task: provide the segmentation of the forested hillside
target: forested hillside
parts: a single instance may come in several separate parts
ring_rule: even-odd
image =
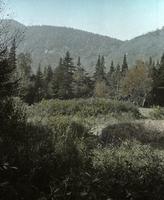
[[[134,39],[127,41],[122,41],[108,37],[70,28],[63,27],[43,26],[25,26],[15,21],[10,20],[3,22],[8,24],[8,28],[11,30],[19,29],[23,36],[21,42],[19,42],[18,53],[25,53],[30,52],[32,55],[33,64],[31,65],[35,72],[39,64],[43,67],[50,64],[53,67],[57,67],[59,58],[64,56],[66,51],[70,51],[71,54],[74,59],[79,56],[81,56],[81,60],[83,64],[85,69],[89,72],[93,72],[97,57],[100,54],[105,56],[107,69],[109,69],[112,59],[116,65],[121,64],[124,54],[128,54],[128,60],[130,68],[134,65],[136,60],[140,60],[146,61],[148,57],[152,57],[155,61],[159,60],[164,48],[163,35],[164,37],[164,29],[159,30],[145,34]]]

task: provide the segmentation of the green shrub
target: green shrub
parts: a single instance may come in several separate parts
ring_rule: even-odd
[[[152,112],[150,113],[150,117],[153,119],[159,120],[164,119],[164,108],[157,106],[158,107],[154,107]]]
[[[13,188],[4,187],[6,196],[9,191],[14,190],[15,196],[7,196],[4,199],[4,195],[0,196],[3,200],[16,199],[22,199],[29,200],[42,199],[47,200],[52,199],[63,200],[67,199],[76,200],[105,200],[109,199],[114,200],[159,200],[163,199],[164,193],[164,152],[154,149],[148,145],[142,144],[162,143],[163,135],[145,130],[140,125],[128,123],[111,125],[104,129],[104,138],[108,137],[108,147],[103,148],[98,138],[91,133],[89,128],[86,128],[84,121],[88,119],[96,119],[109,114],[114,117],[120,116],[121,118],[128,116],[136,118],[140,117],[138,108],[131,104],[102,99],[72,100],[65,101],[57,100],[43,101],[37,104],[28,107],[22,103],[18,98],[14,105],[14,112],[13,116],[20,112],[25,114],[19,116],[17,121],[22,122],[17,124],[18,130],[21,128],[22,138],[16,155],[17,155],[15,162],[18,165],[11,165],[11,167],[16,166],[17,170],[16,175],[8,174],[12,177],[7,178],[12,182],[8,186]],[[28,121],[26,121],[26,113],[28,117]],[[127,139],[132,141],[128,143]],[[141,143],[136,142],[137,139]]]
[[[114,147],[96,150],[94,151],[93,164],[94,169],[96,170],[98,175],[97,178],[99,181],[99,185],[97,185],[97,191],[101,194],[98,199],[106,199],[121,200],[125,199],[138,200],[159,200],[163,199],[164,191],[164,174],[163,176],[164,168],[164,152],[156,151],[149,147],[150,146],[141,145],[138,143],[134,143],[125,142],[118,148]]]
[[[31,117],[39,115],[40,117],[44,117],[45,115],[49,116],[64,115],[77,115],[83,117],[95,116],[95,117],[99,115],[106,115],[110,113],[114,113],[131,112],[135,117],[139,117],[140,116],[138,108],[132,104],[113,100],[99,99],[82,99],[78,100],[74,99],[76,100],[50,100],[48,101],[44,100],[38,104],[32,105],[29,109],[29,116]]]
[[[151,130],[147,128],[145,128],[144,123],[139,123],[133,122],[135,123],[129,122],[125,122],[127,123],[119,123],[107,126],[107,127],[103,129],[101,135],[100,134],[100,139],[101,141],[104,146],[113,145],[119,145],[126,140],[130,140],[131,141],[136,140],[142,143],[143,144],[149,144],[154,147],[159,148],[164,148],[164,133],[156,130]]]

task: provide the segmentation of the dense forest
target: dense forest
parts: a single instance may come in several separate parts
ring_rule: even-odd
[[[19,77],[19,83],[18,96],[24,101],[29,104],[32,104],[40,101],[43,99],[65,99],[82,98],[97,97],[121,100],[128,100],[140,106],[149,106],[155,104],[162,105],[162,88],[164,84],[162,80],[164,71],[164,54],[161,58],[161,61],[154,62],[150,56],[147,62],[144,62],[140,60],[136,61],[136,65],[129,68],[127,58],[126,54],[124,56],[122,64],[114,65],[112,60],[109,72],[106,71],[105,57],[99,55],[97,61],[95,68],[95,71],[92,75],[87,73],[81,61],[80,56],[75,63],[69,52],[66,52],[65,58],[60,58],[58,66],[55,70],[49,65],[43,69],[39,64],[36,74],[32,73],[32,69],[31,65],[32,61],[30,53],[20,53],[15,61],[17,61],[17,77]],[[160,99],[159,96],[159,88],[161,88],[160,95]]]

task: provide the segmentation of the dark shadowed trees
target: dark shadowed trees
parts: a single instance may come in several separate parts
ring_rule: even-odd
[[[35,94],[34,101],[37,102],[41,101],[45,96],[44,87],[44,78],[43,73],[41,69],[41,66],[39,65],[36,73],[34,87]]]
[[[95,70],[94,76],[95,82],[98,81],[105,81],[106,80],[105,65],[105,59],[103,55],[102,58],[99,54],[98,58]]]
[[[122,69],[122,76],[125,76],[127,71],[128,71],[127,57],[125,53],[123,60]]]
[[[73,98],[73,88],[74,78],[73,78],[75,71],[75,67],[73,61],[73,57],[72,59],[69,52],[67,52],[65,57],[64,58],[63,60],[61,57],[59,64],[59,66],[55,69],[52,83],[53,95],[54,98],[64,99],[68,99]]]
[[[80,57],[78,57],[77,67],[74,69],[76,69],[73,77],[74,79],[73,89],[73,93],[75,98],[88,97],[92,96],[93,92],[93,81],[91,79],[88,75],[81,63]]]
[[[31,55],[28,53],[22,53],[18,55],[17,60],[17,76],[19,80],[18,94],[21,99],[30,104],[33,103],[34,99],[34,93],[33,95],[34,86],[34,82],[32,80],[32,70],[31,66],[32,60]]]

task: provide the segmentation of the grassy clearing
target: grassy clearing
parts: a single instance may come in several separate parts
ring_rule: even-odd
[[[80,122],[86,126],[91,128],[92,127],[93,127],[97,124],[101,124],[108,121],[109,123],[115,121],[127,120],[131,119],[135,119],[140,117],[140,114],[138,108],[132,104],[128,103],[118,102],[120,101],[114,101],[103,99],[82,99],[80,100],[48,100],[50,101],[44,100],[37,104],[33,105],[28,108],[28,115],[29,121],[33,121],[35,123],[37,122],[45,124],[52,120],[53,119],[58,118],[62,119],[61,118],[65,119],[68,118],[68,120]]]

